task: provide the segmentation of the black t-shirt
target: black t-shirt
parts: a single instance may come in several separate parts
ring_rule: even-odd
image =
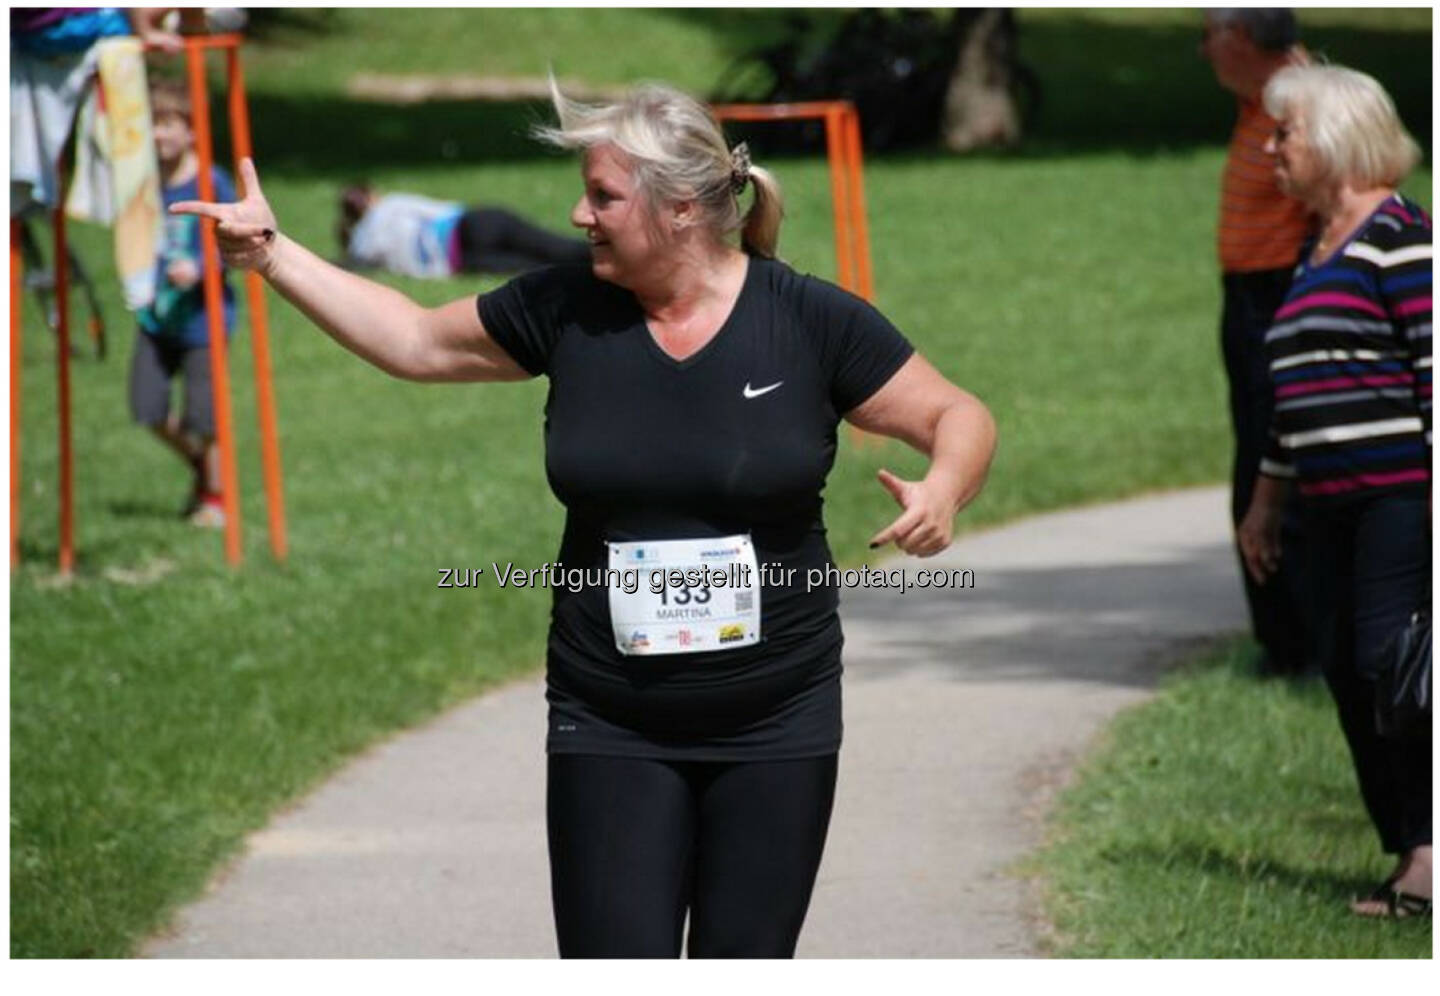
[[[729,317],[704,349],[678,362],[658,346],[632,293],[594,277],[588,266],[554,267],[519,277],[477,301],[487,333],[529,373],[550,377],[544,428],[548,482],[568,512],[558,560],[564,567],[598,571],[609,565],[606,543],[751,535],[759,563],[775,579],[794,569],[793,584],[761,587],[761,643],[708,653],[625,656],[615,648],[606,587],[555,588],[548,651],[549,751],[704,760],[782,759],[831,753],[840,745],[838,588],[825,584],[807,592],[807,571],[832,565],[822,518],[822,490],[835,456],[839,417],[882,387],[911,355],[912,347],[878,311],[857,297],[778,262],[751,257],[742,290]]]

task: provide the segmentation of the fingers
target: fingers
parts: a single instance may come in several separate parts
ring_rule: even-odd
[[[1267,580],[1278,571],[1280,560],[1280,551],[1278,545],[1267,543],[1259,550],[1259,564],[1263,572],[1263,580]]]
[[[230,205],[200,201],[180,201],[170,206],[169,211],[173,214],[189,214],[221,220],[229,214]]]
[[[270,241],[274,236],[274,230],[267,226],[236,221],[222,221],[217,227],[217,233],[223,237],[239,240],[251,240]]]
[[[246,157],[241,160],[240,168],[243,196],[239,202],[228,204],[195,200],[178,202],[169,208],[171,213],[196,215],[224,222],[228,219],[234,221],[243,218],[251,222],[260,222],[265,229],[274,228],[273,215],[265,199],[252,158]]]
[[[900,551],[916,556],[927,557],[939,553],[950,545],[952,534],[948,524],[935,521],[918,508],[907,510],[870,541],[870,549],[876,549],[892,541]]]
[[[215,204],[196,201],[178,202],[170,207],[171,213],[184,213],[212,219],[217,222],[216,233],[220,238],[243,241],[258,240],[265,242],[273,240],[276,231],[268,225],[239,220],[237,213],[231,205]]]
[[[147,43],[153,46],[163,53],[169,55],[178,54],[184,50],[184,42],[180,36],[169,32],[161,32],[152,35],[147,39]]]
[[[136,29],[136,36],[148,47],[166,54],[176,54],[184,50],[184,42],[181,36],[175,33],[166,31],[150,23]]]
[[[877,478],[895,500],[906,511],[889,526],[872,538],[869,545],[871,549],[875,549],[908,533],[919,519],[918,510],[912,512],[907,508],[906,491],[906,483],[884,468],[877,471]]]
[[[264,272],[275,251],[276,231],[269,225],[239,220],[239,215],[232,205],[214,205],[203,202],[180,202],[172,207],[172,212],[186,207],[185,212],[215,220],[216,245],[225,264],[237,268]]]
[[[1268,580],[1271,573],[1265,561],[1257,554],[1253,552],[1245,556],[1246,568],[1251,577],[1257,585],[1264,585]]]
[[[876,549],[892,541],[903,552],[918,556],[931,556],[949,547],[952,536],[952,516],[928,497],[923,486],[900,478],[887,470],[882,469],[877,472],[878,480],[905,511],[888,526],[870,539],[870,549]]]
[[[258,175],[251,157],[243,157],[240,163],[243,195],[246,199],[255,198],[264,199]]]
[[[1242,557],[1247,571],[1255,582],[1260,585],[1265,584],[1278,568],[1280,559],[1280,549],[1278,543],[1263,535],[1258,535],[1254,532],[1242,530],[1238,537]]]
[[[914,527],[919,518],[919,514],[906,511],[870,540],[869,545],[870,549],[876,549],[886,544],[894,541],[908,534]]]
[[[1256,584],[1264,584],[1265,578],[1261,566],[1251,545],[1242,540],[1240,544],[1241,557],[1247,573]]]
[[[878,470],[877,477],[881,484],[886,488],[899,504],[905,507],[905,498],[906,482],[884,468]]]

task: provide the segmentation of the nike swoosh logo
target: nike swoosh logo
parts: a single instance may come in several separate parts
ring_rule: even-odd
[[[783,380],[759,389],[752,389],[747,381],[742,393],[745,399],[752,399],[768,393],[782,386]]]

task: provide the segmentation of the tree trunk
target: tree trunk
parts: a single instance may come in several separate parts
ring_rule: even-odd
[[[947,90],[941,126],[941,141],[950,151],[963,152],[979,148],[1008,146],[1017,143],[1022,133],[1020,110],[1015,99],[1016,28],[1013,11],[1009,9],[955,11],[958,59]]]

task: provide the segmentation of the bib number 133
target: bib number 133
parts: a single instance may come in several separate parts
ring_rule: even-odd
[[[634,593],[612,586],[609,590],[609,605],[616,648],[627,656],[715,652],[751,645],[760,640],[760,589],[756,555],[749,535],[739,535],[715,538],[607,543],[610,567],[621,574],[630,571],[640,579]]]

